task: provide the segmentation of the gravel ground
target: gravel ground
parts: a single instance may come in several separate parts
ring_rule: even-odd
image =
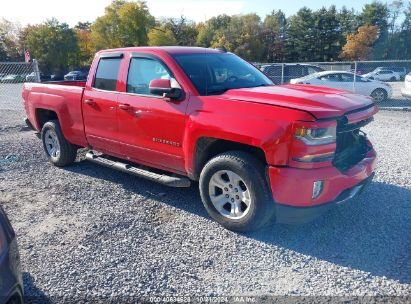
[[[84,161],[84,151],[73,166],[62,169],[54,167],[47,162],[38,139],[22,125],[23,112],[19,103],[0,103],[0,202],[7,212],[18,235],[26,295],[29,300],[39,299],[52,302],[61,297],[77,300],[81,298],[98,299],[107,298],[126,299],[157,295],[238,296],[284,295],[317,296],[411,296],[411,291],[411,113],[381,111],[366,129],[380,154],[376,178],[360,198],[336,209],[313,223],[297,226],[273,224],[256,233],[238,234],[225,230],[210,219],[202,206],[196,184],[188,189],[172,189]]]

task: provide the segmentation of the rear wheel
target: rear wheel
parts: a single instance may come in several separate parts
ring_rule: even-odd
[[[396,81],[397,80],[396,77],[392,76],[394,77],[391,77],[390,81]]]
[[[274,204],[271,192],[265,177],[265,168],[263,164],[249,154],[241,151],[231,151],[219,155],[210,160],[205,166],[201,173],[199,185],[201,197],[204,205],[210,216],[216,221],[228,229],[236,231],[250,231],[259,229],[273,217],[274,213]]]
[[[77,147],[66,140],[62,132],[58,120],[53,120],[45,123],[42,129],[41,134],[44,149],[48,157],[50,162],[56,166],[62,167],[70,164],[74,162],[76,158],[77,154]]]
[[[377,89],[376,89],[371,93],[371,97],[373,98],[375,102],[381,102],[386,100],[388,96],[387,91],[383,89],[379,88]]]

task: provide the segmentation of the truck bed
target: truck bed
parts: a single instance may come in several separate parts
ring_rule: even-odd
[[[72,143],[82,146],[87,144],[84,132],[84,126],[82,112],[82,101],[85,85],[84,81],[64,81],[60,82],[40,83],[24,83],[22,95],[24,101],[24,105],[29,121],[37,131],[41,131],[41,116],[51,116],[55,115],[58,119],[65,137],[70,139]]]

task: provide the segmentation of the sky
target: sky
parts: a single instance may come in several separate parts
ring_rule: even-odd
[[[360,11],[365,4],[373,2],[370,0],[336,0],[332,1],[310,0],[291,0],[289,1],[279,0],[168,0],[145,0],[148,6],[152,15],[156,17],[177,17],[184,15],[189,19],[197,22],[204,21],[214,16],[225,13],[229,15],[255,12],[263,18],[267,14],[276,9],[282,9],[288,17],[304,6],[308,7],[315,10],[325,6],[327,7],[333,4],[340,8],[344,5],[355,10]],[[38,0],[34,1],[30,0],[3,0],[0,7],[0,18],[4,18],[11,21],[18,22],[22,25],[40,23],[53,17],[72,26],[78,22],[93,21],[99,16],[104,14],[104,8],[111,3],[111,0]]]

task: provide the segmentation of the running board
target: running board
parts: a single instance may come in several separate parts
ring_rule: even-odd
[[[147,170],[135,167],[131,165],[109,159],[102,156],[96,155],[92,152],[88,152],[86,155],[86,159],[93,162],[113,169],[131,174],[155,182],[171,187],[190,187],[191,183],[189,179],[185,177],[178,177],[161,174],[157,173]]]

